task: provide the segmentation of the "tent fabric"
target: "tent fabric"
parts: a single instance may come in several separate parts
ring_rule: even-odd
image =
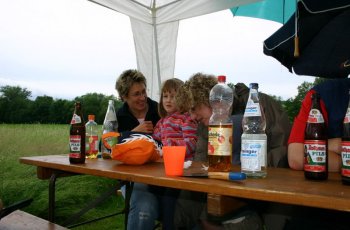
[[[180,20],[211,13],[254,2],[260,0],[88,0],[129,16],[131,23],[135,46],[138,69],[144,74],[147,80],[148,96],[157,101],[159,100],[161,83],[165,80],[174,77],[176,50],[179,22]]]

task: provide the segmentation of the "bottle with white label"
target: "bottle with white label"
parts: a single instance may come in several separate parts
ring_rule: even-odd
[[[69,159],[70,163],[76,164],[81,163],[85,163],[85,129],[84,120],[83,116],[81,103],[77,101],[75,104],[75,107],[72,119],[70,123],[69,148],[70,146]]]
[[[306,179],[317,180],[326,180],[328,177],[328,146],[327,129],[323,114],[321,109],[320,102],[320,97],[317,93],[313,93],[311,97],[312,101],[312,105],[308,117],[305,130],[304,147],[304,174]]]
[[[343,184],[348,185],[350,185],[350,101],[349,99],[348,105],[345,116],[344,115],[343,126],[342,146],[341,159],[342,157],[342,165],[341,170],[342,180]],[[350,90],[349,92],[349,97],[350,99]]]
[[[241,171],[249,177],[256,178],[265,178],[267,175],[267,137],[265,132],[266,126],[266,121],[265,117],[264,112],[259,102],[258,87],[258,83],[251,83],[249,95],[244,114],[242,122],[243,132],[241,139]]]
[[[103,134],[105,134],[111,132],[118,132],[118,123],[117,119],[113,100],[109,100],[108,105],[107,111],[105,117],[103,125]],[[102,140],[101,146],[101,150],[102,158],[105,159],[111,159],[111,149],[104,145]]]

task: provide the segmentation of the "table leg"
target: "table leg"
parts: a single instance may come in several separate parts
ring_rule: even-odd
[[[125,212],[124,217],[125,217],[124,221],[125,229],[127,229],[128,216],[130,207],[130,200],[134,184],[134,182],[128,182],[124,185],[126,186],[125,203],[125,210],[124,210]]]
[[[48,216],[49,214],[48,220],[53,223],[54,223],[55,219],[55,185],[56,180],[58,175],[56,173],[52,173],[51,178],[50,176],[49,187],[49,211]]]

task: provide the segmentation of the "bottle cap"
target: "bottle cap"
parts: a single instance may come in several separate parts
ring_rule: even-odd
[[[95,115],[90,114],[89,116],[88,114],[88,120],[95,120]]]
[[[256,89],[260,88],[259,87],[258,83],[250,83],[250,88]]]
[[[222,75],[218,76],[218,82],[226,82],[226,76]]]

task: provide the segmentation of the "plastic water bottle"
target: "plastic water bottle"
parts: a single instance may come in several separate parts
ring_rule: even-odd
[[[98,126],[96,122],[95,121],[95,115],[90,115],[92,114],[88,115],[88,121],[85,126],[86,132],[86,136],[85,141],[86,145],[85,149],[86,153],[86,158],[95,159],[97,158],[98,152],[98,143],[99,139],[98,134]]]
[[[103,134],[105,134],[109,132],[118,132],[118,123],[115,110],[114,104],[113,100],[109,100],[108,106],[104,121],[103,126]],[[102,158],[105,159],[111,159],[111,149],[108,149],[102,142],[101,145],[101,150]]]
[[[241,171],[245,173],[248,177],[259,178],[263,178],[267,176],[267,137],[265,132],[266,126],[266,121],[265,117],[264,112],[259,102],[258,89],[258,83],[251,83],[249,95],[244,114],[242,122],[243,132],[241,139]]]
[[[233,100],[233,89],[226,85],[226,76],[218,76],[218,83],[211,89],[209,99],[210,104],[213,112],[211,117],[209,121],[208,136],[208,151],[209,169],[207,170],[214,172],[231,171],[232,167],[232,121],[230,120],[231,108]]]

